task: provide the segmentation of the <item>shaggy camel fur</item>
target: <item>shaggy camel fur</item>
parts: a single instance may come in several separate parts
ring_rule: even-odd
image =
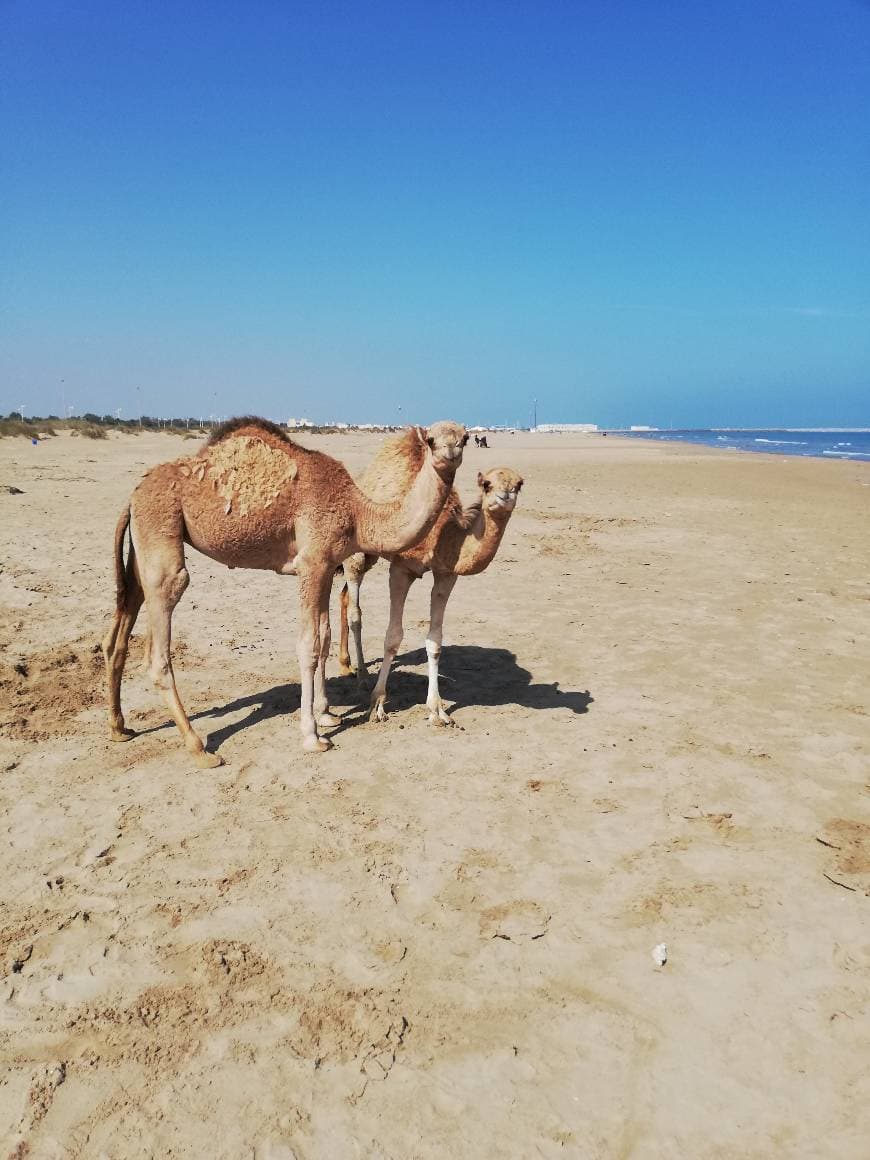
[[[359,490],[341,462],[293,443],[278,426],[261,419],[245,417],[220,425],[200,453],[157,466],[146,473],[120,517],[115,534],[116,614],[103,644],[107,675],[111,739],[126,742],[133,734],[125,726],[119,695],[130,633],[144,600],[150,625],[150,673],[181,732],[185,746],[201,768],[222,764],[220,756],[207,752],[185,713],[176,689],[170,655],[171,615],[189,582],[184,555],[185,543],[226,566],[273,570],[298,576],[301,619],[297,650],[300,670],[302,746],[308,751],[323,751],[332,744],[317,731],[340,723],[329,713],[325,685],[325,662],[330,647],[329,598],[333,574],[343,559],[356,552],[387,554],[410,547],[431,529],[447,498],[468,436],[461,425],[443,421],[425,431],[414,427],[406,436],[416,472],[408,475],[408,488],[389,503],[375,503]],[[123,540],[129,526],[131,547],[125,564],[123,557]]]
[[[477,476],[481,495],[476,503],[464,510],[454,490],[429,534],[414,547],[393,555],[389,573],[390,617],[384,644],[384,655],[377,681],[371,697],[371,714],[376,721],[387,720],[384,704],[389,671],[403,637],[403,609],[411,584],[430,570],[433,574],[429,630],[426,641],[429,682],[427,700],[430,722],[437,725],[452,725],[453,721],[445,711],[439,694],[438,677],[444,614],[449,596],[459,576],[474,575],[484,571],[496,554],[523,484],[523,479],[511,469],[499,468]],[[341,656],[347,666],[348,620],[354,627],[354,640],[357,656],[358,673],[365,670],[361,647],[361,614],[358,602],[359,586],[371,558],[356,555],[344,563],[347,582],[341,597]]]

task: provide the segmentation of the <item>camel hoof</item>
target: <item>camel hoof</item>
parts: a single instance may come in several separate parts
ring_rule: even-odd
[[[333,748],[332,742],[327,738],[315,737],[307,737],[303,738],[302,745],[303,750],[307,752],[317,753],[327,751]]]
[[[356,672],[351,665],[341,662],[339,664],[339,675],[343,677],[348,677],[355,676]]]
[[[384,723],[390,719],[385,710],[382,698],[374,704],[370,708],[368,720],[373,723]]]
[[[206,769],[209,768],[216,768],[224,765],[224,759],[218,754],[203,750],[193,755],[195,762],[198,768]]]
[[[135,731],[127,728],[111,728],[109,734],[109,740],[120,743],[127,742],[135,736]]]
[[[455,727],[455,722],[450,718],[446,716],[442,716],[435,712],[431,712],[428,719],[429,723],[437,727]]]
[[[335,728],[341,724],[341,719],[328,712],[319,716],[317,723],[319,728]]]

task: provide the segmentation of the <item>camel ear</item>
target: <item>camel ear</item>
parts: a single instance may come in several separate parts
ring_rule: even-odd
[[[518,492],[522,489],[524,481],[521,477],[517,482],[516,487],[516,491]]]
[[[478,484],[486,494],[490,491],[492,486],[491,482],[483,476],[482,472],[478,472],[478,476],[477,480]]]
[[[423,427],[419,426],[415,426],[414,429],[421,443],[421,444],[427,442],[427,432]]]

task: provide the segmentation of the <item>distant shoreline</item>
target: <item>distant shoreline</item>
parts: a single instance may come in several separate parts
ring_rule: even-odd
[[[720,450],[846,460],[854,462],[870,461],[870,428],[828,428],[716,428],[619,431],[624,437],[652,442],[678,443],[709,447]]]

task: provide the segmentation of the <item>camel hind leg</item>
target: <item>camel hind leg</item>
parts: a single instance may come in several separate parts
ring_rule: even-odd
[[[343,583],[339,598],[340,612],[340,629],[339,652],[338,658],[341,675],[346,676],[354,673],[351,663],[349,651],[348,608],[349,595],[347,583]]]
[[[362,692],[368,692],[369,684],[362,644],[362,616],[360,602],[360,591],[362,580],[366,573],[375,563],[377,558],[358,553],[346,559],[343,566],[345,581],[340,597],[340,630],[339,663],[342,675],[356,674],[358,689]],[[352,633],[355,658],[352,665],[349,650],[349,638]]]
[[[167,707],[181,733],[185,747],[200,768],[213,768],[224,764],[220,755],[206,751],[203,740],[192,727],[178,694],[171,659],[171,618],[175,607],[189,584],[189,575],[185,566],[182,540],[165,540],[154,544],[140,543],[137,537],[140,574],[150,628],[149,670],[152,681],[162,694]]]
[[[125,569],[125,583],[123,595],[119,600],[111,628],[103,640],[102,647],[106,670],[109,719],[109,736],[112,741],[125,742],[136,734],[126,727],[121,704],[121,684],[128,651],[129,639],[144,599],[144,594],[137,572],[134,554],[131,550]]]
[[[346,612],[347,620],[352,635],[355,658],[355,669],[359,691],[367,691],[369,686],[362,644],[362,616],[360,602],[361,577],[348,576],[347,583],[347,589],[348,599]],[[346,607],[342,606],[343,619]],[[345,631],[344,621],[342,625],[343,635]]]
[[[416,577],[393,560],[390,567],[389,580],[390,610],[389,621],[384,643],[384,655],[375,686],[371,694],[369,716],[369,721],[382,722],[389,720],[385,710],[386,690],[390,669],[403,639],[403,612],[408,593]]]

